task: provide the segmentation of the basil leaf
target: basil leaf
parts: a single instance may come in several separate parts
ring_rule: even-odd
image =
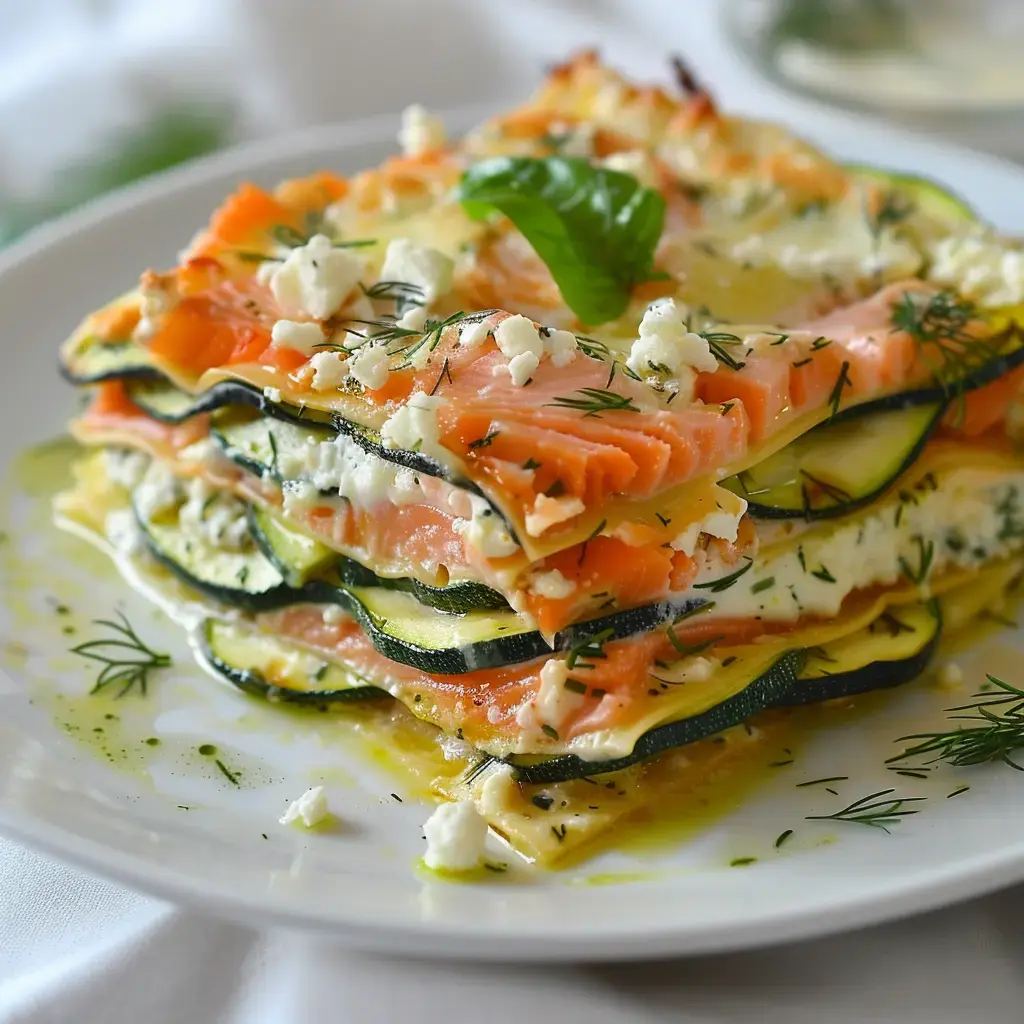
[[[566,303],[583,323],[593,326],[619,317],[626,309],[633,286],[651,278],[654,250],[663,229],[665,206],[663,197],[627,174],[597,167],[582,159],[553,156],[544,158],[496,157],[472,165],[462,178],[457,194],[471,218],[482,219],[497,209],[514,223],[549,269]]]

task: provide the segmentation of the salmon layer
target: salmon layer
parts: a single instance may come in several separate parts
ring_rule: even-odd
[[[461,580],[481,581],[504,595],[512,606],[528,616],[548,636],[582,619],[672,599],[685,593],[709,551],[725,566],[735,565],[756,546],[752,523],[744,521],[736,544],[710,538],[707,547],[693,557],[665,546],[659,533],[638,526],[617,536],[598,536],[532,564],[522,556],[489,560],[466,542],[449,502],[396,504],[386,502],[370,507],[325,498],[287,511],[289,521],[308,535],[388,577],[411,576],[433,586]],[[166,463],[177,476],[198,477],[243,499],[282,514],[282,487],[206,450],[201,458],[190,458],[187,450],[208,437],[209,417],[203,414],[176,426],[155,420],[130,400],[122,382],[100,384],[89,407],[71,425],[72,434],[86,445],[140,449]],[[546,595],[531,586],[531,575],[555,571],[566,581],[567,594]]]

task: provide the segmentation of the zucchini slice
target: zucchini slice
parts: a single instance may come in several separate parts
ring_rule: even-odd
[[[153,364],[146,349],[130,340],[106,342],[92,335],[84,336],[72,352],[62,359],[60,370],[65,379],[75,385],[88,385],[114,379],[131,379],[162,380],[162,376]]]
[[[442,587],[430,586],[414,578],[404,577],[395,578],[381,577],[360,563],[339,553],[301,532],[294,529],[267,509],[251,506],[249,512],[251,532],[257,544],[282,573],[292,586],[300,587],[316,575],[339,581],[344,587],[382,587],[411,594],[422,604],[442,611],[460,613],[475,610],[506,609],[510,606],[502,595],[480,582],[458,582]]]
[[[931,602],[888,609],[866,628],[823,647],[806,649],[806,661],[793,688],[780,702],[778,706],[794,706],[853,695],[899,685],[921,674],[927,667],[938,645],[942,623],[939,603]]]
[[[822,519],[843,515],[873,501],[915,462],[943,415],[945,402],[880,412],[854,420],[825,424],[809,431],[764,461],[723,482],[723,486],[747,500],[750,514],[756,518],[789,518]]]
[[[474,609],[455,614],[426,607],[411,594],[382,586],[355,586],[342,583],[340,578],[310,578],[300,585],[290,585],[285,573],[256,545],[238,553],[216,548],[182,530],[175,517],[148,522],[137,514],[147,545],[155,557],[188,585],[224,605],[252,611],[269,610],[295,604],[335,604],[341,607],[358,622],[378,652],[391,660],[434,674],[460,674],[522,662],[552,654],[552,646],[521,616],[510,609]],[[554,650],[567,650],[608,629],[614,639],[650,630],[674,616],[707,603],[702,599],[689,598],[682,604],[665,602],[622,611],[571,626],[554,637]]]
[[[822,647],[786,652],[767,669],[758,673],[742,690],[700,714],[659,725],[640,736],[629,756],[605,761],[589,761],[570,754],[547,759],[514,756],[507,759],[518,781],[528,783],[548,783],[617,771],[669,749],[685,745],[739,725],[763,710],[818,702],[900,685],[918,677],[926,668],[938,644],[941,624],[938,602],[889,609],[863,630]]]
[[[890,187],[894,191],[901,193],[911,202],[916,210],[927,217],[951,226],[977,222],[978,216],[965,199],[928,178],[867,165],[845,164],[846,169],[859,179]]]
[[[352,669],[337,662],[327,660],[294,644],[270,636],[249,625],[209,619],[203,623],[197,646],[202,658],[216,673],[244,691],[274,702],[321,705],[331,703],[348,703],[388,697],[388,692],[372,684]]]
[[[225,410],[216,414],[211,425],[211,435],[227,457],[250,473],[282,483],[287,477],[281,470],[281,460],[299,459],[308,451],[310,443],[330,442],[338,433],[330,426],[310,424],[301,426],[266,417],[256,417],[233,410]]]
[[[254,544],[240,551],[228,551],[212,545],[182,529],[175,516],[148,520],[136,507],[135,514],[148,548],[153,556],[187,584],[207,596],[221,603],[251,611],[267,610],[295,603],[301,598],[270,560]]]
[[[340,419],[329,425],[311,418],[280,417],[281,407],[275,407],[276,411],[267,417],[254,417],[250,413],[234,409],[224,409],[214,414],[211,425],[211,435],[227,457],[249,472],[281,482],[287,478],[280,467],[287,466],[292,458],[302,462],[310,444],[329,442],[341,432],[353,440],[368,454],[386,462],[439,478],[486,501],[494,514],[500,517],[511,537],[516,540],[515,528],[499,506],[493,503],[474,482],[453,476],[432,460],[418,453],[386,448],[367,439],[375,434],[369,429]]]

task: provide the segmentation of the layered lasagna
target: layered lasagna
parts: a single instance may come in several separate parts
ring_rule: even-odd
[[[61,521],[103,539],[123,570],[204,611],[194,626],[197,651],[213,671],[253,695],[326,707],[339,717],[375,705],[382,725],[403,716],[434,737],[447,766],[435,787],[454,803],[429,829],[436,865],[472,867],[485,824],[528,858],[551,864],[719,759],[754,757],[763,714],[908,682],[926,671],[944,627],[960,626],[1015,579],[1024,536],[1022,420],[1024,255],[952,194],[924,179],[836,161],[781,128],[724,115],[686,72],[675,90],[633,87],[587,53],[554,71],[531,101],[455,140],[422,108],[406,111],[398,155],[352,178],[325,172],[267,190],[241,183],[168,270],[145,270],[136,289],[89,315],[62,348],[63,373],[87,398],[69,429],[84,448],[73,487],[57,500]]]

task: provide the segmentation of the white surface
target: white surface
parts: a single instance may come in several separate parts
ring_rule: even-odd
[[[320,937],[264,936],[136,897],[3,843],[0,850],[0,1021],[202,1021],[277,1022],[319,1019],[360,1021],[475,1019],[483,1010],[491,1020],[690,1021],[860,1021],[999,1022],[1019,1019],[1024,992],[1018,969],[1021,897],[1017,891],[888,928],[771,951],[657,966],[583,969],[502,968],[401,962],[340,952]],[[779,94],[734,65],[709,27],[707,3],[687,3],[667,23],[664,5],[609,3],[521,3],[513,20],[494,9],[491,19],[461,19],[458,33],[432,33],[425,47],[421,20],[397,38],[399,50],[413,49],[430,71],[388,82],[374,75],[374,88],[328,90],[336,113],[396,109],[414,96],[442,105],[492,86],[503,93],[532,81],[534,68],[519,55],[533,53],[542,61],[591,40],[607,39],[606,53],[634,73],[651,76],[652,54],[678,43],[731,106],[783,115],[855,150],[841,118],[813,116],[810,104],[779,105]],[[997,184],[1006,174],[996,169],[961,182],[983,210],[1009,227],[1024,227],[1024,210],[1008,210]],[[117,290],[121,268],[90,259],[76,269],[70,297],[76,301]],[[939,149],[901,149],[901,139],[876,136],[892,159],[957,180]],[[177,243],[219,197],[219,185],[196,194],[179,210]],[[121,256],[129,266],[169,259],[152,238],[124,238]],[[296,110],[324,116],[310,96],[285,90],[270,124],[293,120]],[[336,75],[338,66],[285,48],[275,67],[288,66],[298,82],[317,64]],[[75,314],[48,307],[36,324],[36,337],[59,338]],[[480,85],[480,61],[463,59],[481,34],[503,39],[487,59],[487,84]],[[384,41],[375,36],[343,70],[348,76],[380,59]],[[434,3],[430,15],[443,27],[463,5]],[[22,272],[7,280],[13,290],[24,288],[33,275]],[[331,46],[323,33],[314,45]]]

